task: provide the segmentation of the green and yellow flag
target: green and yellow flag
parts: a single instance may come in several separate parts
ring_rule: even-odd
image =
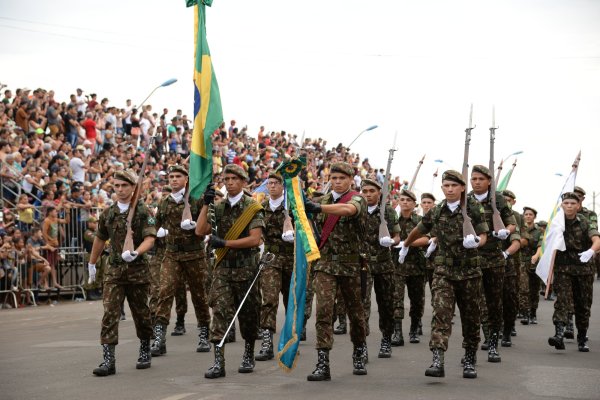
[[[212,179],[212,135],[219,127],[223,120],[222,110],[219,89],[213,69],[209,48],[206,37],[205,12],[205,6],[210,6],[213,0],[186,0],[187,7],[194,6],[195,11],[194,32],[195,54],[194,77],[194,123],[189,164],[189,178],[190,196],[198,199]]]

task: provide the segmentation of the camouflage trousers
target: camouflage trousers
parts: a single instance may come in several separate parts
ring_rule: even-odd
[[[361,298],[363,305],[365,316],[365,320],[366,336],[369,336],[370,332],[370,328],[369,323],[371,312],[371,300],[374,283],[374,275],[368,272],[367,271],[366,277],[367,277],[365,297],[362,297],[362,276],[361,279]],[[338,286],[338,296],[341,297],[341,292]],[[345,310],[344,312],[346,315],[347,313]],[[393,297],[393,291],[392,294]]]
[[[312,313],[312,309],[314,296],[314,281],[315,271],[310,267],[307,278],[306,294],[305,307],[304,315],[305,315],[304,322],[305,326]]]
[[[104,312],[102,322],[100,344],[118,344],[118,329],[121,312],[121,306],[125,298],[127,299],[135,325],[137,337],[140,339],[150,339],[152,335],[152,327],[151,323],[150,310],[148,306],[148,284],[141,284],[121,283],[108,280],[104,282],[103,293],[103,302]]]
[[[393,316],[393,320],[400,320],[404,319],[405,310],[404,309],[404,303],[406,280],[406,276],[399,273],[397,269],[393,274],[394,278],[393,309],[394,307]]]
[[[364,308],[361,300],[360,283],[360,276],[336,276],[321,271],[317,271],[315,276],[314,285],[317,300],[316,319],[316,334],[317,338],[316,345],[316,349],[331,349],[333,346],[333,322],[335,295],[339,286],[348,311],[348,315],[350,320],[350,335],[352,343],[356,345],[362,344],[366,339],[366,330],[364,314]]]
[[[517,266],[518,278],[518,309],[522,312],[528,311],[530,307],[529,306],[530,301],[529,300],[529,265],[524,261],[520,261]]]
[[[488,326],[491,332],[495,331],[500,332],[503,322],[503,302],[502,304],[503,294],[504,269],[498,267],[482,269],[482,284],[485,306],[481,308],[481,323]]]
[[[594,278],[593,274],[579,275],[566,273],[555,271],[554,276],[554,290],[557,296],[554,305],[553,323],[560,322],[566,324],[571,307],[574,307],[576,326],[579,331],[588,329],[593,297],[593,286]]]
[[[409,316],[413,319],[421,319],[424,313],[425,291],[425,279],[424,275],[411,275],[406,277],[406,282],[407,292],[410,303]]]
[[[210,314],[205,287],[205,282],[207,278],[206,258],[199,258],[183,261],[177,259],[167,251],[163,260],[160,275],[160,280],[159,299],[157,304],[156,317],[156,323],[169,325],[171,307],[176,293],[179,292],[184,299],[186,295],[185,286],[186,281],[189,287],[197,320],[198,326],[208,326],[210,322]],[[184,315],[187,310],[187,303],[185,303],[185,309],[179,309],[184,313],[179,315]]]
[[[503,321],[504,329],[510,328],[514,327],[518,311],[517,302],[518,291],[517,284],[517,276],[505,276],[503,284]]]
[[[434,275],[433,280],[432,296],[433,313],[432,320],[431,337],[429,345],[430,349],[441,349],[446,351],[448,347],[448,341],[452,331],[452,320],[454,312],[454,304],[459,307],[463,337],[462,348],[476,350],[480,340],[480,316],[481,278],[477,277],[459,281],[451,280],[441,275]]]
[[[430,290],[431,293],[433,289],[432,282],[433,284],[434,269],[430,269],[428,267],[425,271],[425,276],[426,282],[428,282]]]
[[[232,280],[224,271],[234,269],[230,268],[219,267],[222,271],[214,274],[210,294],[210,304],[213,313],[213,317],[210,327],[210,341],[214,343],[220,342],[224,335],[249,287],[252,282],[254,277],[246,280]],[[254,284],[251,289],[238,316],[239,326],[241,334],[244,340],[252,342],[256,340],[259,327],[261,301],[260,296],[260,291],[258,285]]]
[[[384,337],[392,335],[393,331],[394,295],[394,276],[392,272],[377,274],[369,274],[370,279],[368,280],[366,300],[363,302],[365,313],[366,334],[368,337],[369,331],[369,324],[371,305],[372,288],[374,287],[379,316],[379,329]]]
[[[150,275],[150,290],[149,305],[153,327],[156,323],[156,313],[160,289],[160,277],[161,267],[164,255],[164,254],[158,254],[152,257],[149,265]],[[176,315],[179,317],[183,317],[187,312],[187,293],[185,283],[182,279],[175,292]]]
[[[292,270],[289,266],[293,266],[293,260],[282,257],[277,257],[269,266],[264,268],[260,277],[260,290],[262,297],[262,301],[260,311],[260,328],[264,329],[268,329],[272,332],[276,332],[276,319],[279,302],[279,295],[282,294],[285,310],[287,307]]]
[[[542,282],[541,278],[535,273],[535,269],[531,269],[528,271],[529,277],[528,281],[529,285],[529,305],[528,310],[532,311],[537,310],[539,303],[540,294],[539,294]]]

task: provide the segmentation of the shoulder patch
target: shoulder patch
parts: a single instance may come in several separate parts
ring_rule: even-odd
[[[155,225],[156,221],[155,217],[149,216],[147,220],[147,223],[150,225]]]
[[[361,202],[359,201],[363,200],[363,197],[359,195],[353,195],[352,198],[353,201]]]

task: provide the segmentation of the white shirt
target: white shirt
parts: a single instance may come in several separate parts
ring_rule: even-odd
[[[373,212],[377,209],[378,205],[373,205],[375,206],[368,206],[367,209],[368,207],[368,212],[369,214],[373,214]]]
[[[334,191],[332,191],[332,194],[334,201],[335,202],[344,195],[344,193],[340,194]]]
[[[485,200],[488,196],[488,192],[486,190],[486,192],[482,194],[478,194],[474,193],[475,196],[477,200],[481,202],[481,201]]]
[[[243,197],[244,193],[242,190],[238,195],[232,197],[228,196],[228,200],[229,202],[232,207],[236,205],[241,199]]]
[[[450,203],[451,202],[447,202],[447,205],[451,212],[453,212],[457,209],[460,204],[460,200],[457,200],[457,201]]]
[[[129,204],[131,203],[122,203],[118,201],[117,200],[117,205],[119,209],[120,213],[125,213],[129,208]]]
[[[173,200],[177,203],[180,203],[183,199],[183,197],[185,193],[185,188],[182,188],[182,189],[175,193],[171,193],[170,195]]]
[[[283,195],[276,199],[269,199],[269,204],[272,211],[275,211],[282,203],[284,199],[284,197]]]
[[[85,166],[84,162],[79,158],[77,157],[73,157],[69,162],[70,168],[72,172],[73,180],[79,182],[83,183],[85,180],[85,171],[83,167]]]

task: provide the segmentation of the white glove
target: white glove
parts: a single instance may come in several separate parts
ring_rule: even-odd
[[[479,244],[479,240],[474,235],[470,234],[463,238],[463,247],[464,247],[468,249],[472,249],[477,248]]]
[[[580,257],[580,261],[583,263],[586,263],[591,260],[592,256],[593,257],[595,253],[591,248],[577,255],[581,256]]]
[[[509,259],[507,258],[511,255],[506,251],[502,251],[502,253],[504,257],[504,259]]]
[[[128,262],[128,263],[133,261],[137,258],[138,254],[138,252],[134,251],[130,252],[128,249],[127,251],[123,252],[121,256],[124,261]]]
[[[379,239],[379,242],[382,247],[389,247],[393,245],[395,243],[393,239],[388,236],[384,236]]]
[[[195,229],[196,225],[196,222],[188,219],[184,220],[183,220],[180,225],[182,229],[186,230],[190,230]]]
[[[409,247],[405,247],[404,245],[404,241],[403,241],[399,243],[400,249],[400,251],[398,260],[400,264],[403,264],[406,256],[409,250]]]
[[[429,245],[425,254],[425,258],[429,258],[434,251],[435,251],[437,247],[437,243],[435,240],[431,239],[429,239]]]
[[[168,235],[168,230],[161,227],[161,228],[158,229],[157,233],[157,237],[159,238],[166,237],[164,236]]]
[[[292,230],[288,230],[290,231],[283,232],[281,237],[283,241],[290,243],[294,242],[294,231]]]
[[[91,284],[95,282],[96,278],[96,265],[94,264],[88,263],[88,274],[89,272],[88,284]]]
[[[507,239],[510,235],[510,231],[507,229],[501,229],[497,232],[493,232],[493,236],[501,240],[503,240]]]

